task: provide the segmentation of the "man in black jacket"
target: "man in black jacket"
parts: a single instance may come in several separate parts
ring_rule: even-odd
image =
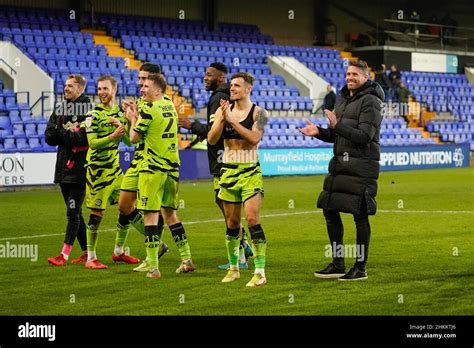
[[[367,278],[366,265],[371,231],[368,216],[376,214],[376,207],[377,181],[379,173],[380,147],[379,138],[380,138],[381,110],[384,94],[382,89],[376,82],[368,81],[368,67],[364,61],[350,62],[346,75],[346,84],[341,91],[341,95],[336,102],[335,112],[325,110],[329,123],[329,129],[319,128],[308,120],[306,127],[299,130],[305,135],[314,136],[322,141],[334,143],[334,155],[329,164],[329,172],[324,181],[323,190],[318,199],[317,206],[323,209],[331,245],[333,262],[324,269],[315,273],[315,277],[326,278],[337,278],[341,280],[357,280]],[[349,272],[345,272],[343,237],[343,227],[340,212],[353,214],[357,232],[356,261],[354,267]]]
[[[331,84],[328,84],[327,87],[327,93],[325,97],[324,96],[323,109],[327,109],[331,111],[333,111],[335,106],[336,99],[336,95]]]
[[[384,64],[382,64],[375,72],[375,76],[374,81],[378,83],[380,85],[384,92],[386,98],[389,95],[390,89],[392,86],[391,82],[389,78],[385,73]]]
[[[206,91],[213,91],[207,105],[207,125],[203,125],[197,120],[191,121],[187,118],[179,118],[179,126],[186,129],[190,129],[193,134],[197,135],[200,142],[206,139],[208,132],[214,121],[214,115],[216,111],[220,106],[220,100],[230,100],[230,85],[227,81],[226,75],[228,71],[227,66],[220,62],[215,62],[210,64],[206,71],[204,78],[204,82]],[[207,144],[208,157],[210,173],[214,178],[213,184],[215,195],[215,201],[224,216],[223,203],[218,197],[220,172],[222,167],[224,150],[224,141],[222,136],[219,141],[214,145]],[[254,254],[248,242],[244,228],[242,226],[242,233],[243,237],[240,249],[240,268],[244,269],[248,267],[246,259]],[[229,264],[219,265],[218,268],[226,271],[230,266]]]
[[[61,253],[55,257],[48,258],[48,262],[55,266],[63,266],[67,265],[68,258],[75,240],[76,236],[83,252],[80,258],[71,261],[73,263],[81,262],[86,256],[87,247],[86,236],[86,226],[82,214],[82,206],[85,195],[86,185],[86,176],[85,163],[88,146],[87,137],[84,130],[80,128],[80,123],[85,120],[85,115],[89,110],[91,106],[89,98],[83,94],[86,84],[85,78],[81,75],[69,75],[64,88],[64,102],[54,110],[49,120],[45,133],[45,141],[52,146],[58,146],[54,182],[59,183],[67,211],[67,224],[65,238]]]

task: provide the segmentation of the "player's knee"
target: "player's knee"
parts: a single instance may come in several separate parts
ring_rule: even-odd
[[[164,221],[167,224],[165,225],[171,226],[176,224],[180,222],[178,218],[175,210],[167,209],[163,209],[162,214]]]
[[[251,215],[247,216],[247,222],[248,226],[252,226],[259,225],[260,221],[259,222],[259,217],[256,215]]]
[[[134,208],[133,204],[130,204],[130,202],[119,201],[118,205],[119,213],[123,215],[129,215],[133,212]]]
[[[91,217],[92,215],[97,216],[101,218],[103,218],[104,212],[105,211],[101,210],[92,209],[91,212]]]
[[[226,218],[226,222],[227,228],[234,229],[239,229],[240,231],[240,220],[232,217],[230,218]]]
[[[249,224],[249,230],[251,238],[254,243],[263,242],[261,241],[266,241],[266,237],[262,227],[260,224],[256,224],[258,225],[250,226]]]

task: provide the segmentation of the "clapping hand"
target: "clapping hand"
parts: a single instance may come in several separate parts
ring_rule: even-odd
[[[136,120],[138,117],[138,108],[135,102],[133,101],[124,101],[123,104],[127,120],[131,122]]]
[[[337,123],[337,118],[335,113],[334,112],[327,109],[324,110],[324,111],[329,122],[329,127],[333,129],[334,129]]]
[[[116,127],[116,128],[122,126],[122,124],[117,118],[111,117],[109,119],[110,124]]]
[[[306,127],[302,128],[298,128],[298,129],[303,135],[308,136],[315,136],[319,135],[319,128],[309,120],[305,119],[306,125]]]
[[[228,100],[222,99],[220,101],[220,106],[222,110],[222,113],[224,117],[224,120],[229,123],[232,123],[232,119],[230,111],[230,104]]]

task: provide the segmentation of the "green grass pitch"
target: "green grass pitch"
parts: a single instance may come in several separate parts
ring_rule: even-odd
[[[378,214],[371,218],[372,234],[368,266],[369,277],[366,281],[350,282],[316,279],[312,273],[330,262],[324,253],[328,240],[323,214],[315,207],[316,199],[322,187],[323,176],[264,178],[265,196],[262,211],[262,224],[268,239],[266,271],[268,282],[263,288],[249,289],[244,286],[252,275],[253,263],[250,270],[241,272],[241,280],[228,284],[220,283],[224,273],[215,267],[225,262],[224,225],[220,212],[214,203],[211,181],[182,182],[179,194],[185,207],[179,211],[180,219],[184,222],[197,271],[191,274],[175,274],[179,261],[178,254],[167,227],[163,235],[171,250],[160,261],[161,280],[147,279],[143,273],[133,273],[131,265],[113,264],[111,258],[114,242],[117,207],[109,207],[102,225],[98,243],[98,257],[110,267],[104,271],[85,270],[81,264],[58,268],[48,265],[46,258],[58,254],[62,245],[65,226],[65,209],[59,190],[53,189],[0,193],[0,244],[38,244],[38,260],[34,262],[25,258],[0,257],[0,315],[474,315],[474,168],[452,169],[382,173],[379,181]],[[127,243],[133,255],[143,258],[145,254],[142,237],[132,228]],[[344,214],[345,242],[355,244],[355,227],[351,216]],[[71,257],[78,257],[80,250],[76,243]],[[347,266],[351,265],[354,259],[347,259]]]

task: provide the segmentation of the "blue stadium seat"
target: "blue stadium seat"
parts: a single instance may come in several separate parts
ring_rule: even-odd
[[[28,144],[32,152],[43,152],[43,146],[42,146],[38,137],[32,137],[28,139]]]
[[[16,152],[18,151],[15,143],[15,139],[13,138],[8,138],[4,140],[4,144],[3,144],[5,153],[6,152]]]
[[[0,129],[12,129],[12,126],[10,121],[10,117],[6,116],[0,116]]]
[[[36,124],[32,123],[28,123],[30,124],[25,124],[25,131],[26,137],[30,138],[31,137],[36,137],[38,135],[36,129]]]
[[[13,126],[13,135],[17,138],[25,138],[26,136],[24,129],[23,123],[14,123]]]
[[[17,136],[16,140],[16,144],[18,151],[23,152],[27,152],[31,151],[31,147],[30,147],[26,138],[18,138]]]

